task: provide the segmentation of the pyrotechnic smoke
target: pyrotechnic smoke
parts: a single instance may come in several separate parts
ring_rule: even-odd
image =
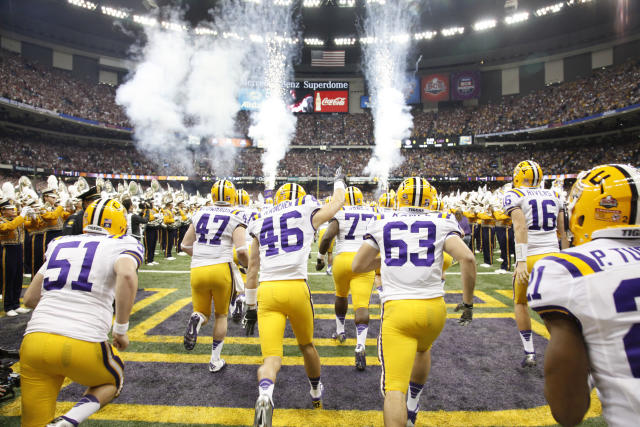
[[[179,11],[170,12],[171,18],[163,25],[145,26],[146,43],[143,47],[135,46],[137,64],[126,83],[119,87],[116,98],[117,103],[123,106],[134,128],[135,138],[138,148],[151,158],[160,158],[165,163],[180,164],[184,173],[192,173],[194,147],[186,144],[187,139],[196,140],[236,136],[234,130],[234,121],[239,108],[237,96],[240,87],[247,79],[247,70],[243,63],[248,51],[247,43],[235,38],[221,36],[228,33],[230,26],[243,22],[241,12],[234,1],[225,1],[220,6],[215,22],[208,28],[221,37],[196,34],[181,20]],[[207,158],[217,174],[224,176],[232,172],[235,153],[234,148],[212,147],[206,145],[203,158]]]
[[[379,178],[379,188],[386,189],[390,171],[402,163],[403,159],[400,153],[401,140],[409,136],[413,125],[410,110],[405,101],[404,89],[408,83],[406,68],[408,54],[411,47],[411,34],[418,20],[418,0],[400,0],[391,2],[378,1],[366,2],[366,12],[364,24],[363,57],[364,62],[363,66],[369,89],[374,127],[375,150],[365,170],[370,176]]]
[[[258,33],[263,35],[264,45],[252,52],[250,66],[253,75],[260,76],[265,90],[265,99],[259,108],[258,112],[251,117],[252,124],[249,130],[249,136],[262,145],[264,150],[262,155],[263,171],[266,189],[274,189],[278,163],[285,155],[295,131],[296,118],[287,107],[285,100],[286,93],[285,84],[293,74],[292,61],[297,51],[297,44],[291,40],[297,40],[297,32],[294,28],[294,22],[292,16],[292,2],[287,6],[277,6],[265,2],[253,4],[254,10],[260,18],[257,21]]]

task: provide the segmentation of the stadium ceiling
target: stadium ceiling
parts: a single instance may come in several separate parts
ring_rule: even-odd
[[[640,33],[640,2],[621,0],[421,0],[419,10],[420,22],[414,35],[423,33],[423,38],[416,41],[409,62],[414,63],[422,56],[419,67],[425,69],[465,67],[482,64],[487,65],[542,56],[592,45]],[[184,20],[194,29],[210,19],[209,10],[216,8],[218,0],[6,0],[0,3],[0,27],[26,35],[116,57],[126,57],[131,45],[142,33],[140,24],[134,23],[132,17],[148,15],[150,4],[157,4],[161,9],[171,6],[184,11]],[[293,0],[300,15],[301,40],[315,39],[323,45],[303,45],[296,71],[302,74],[359,74],[361,57],[358,29],[364,15],[364,0]],[[338,69],[318,69],[310,66],[310,53],[311,49],[346,50],[346,67]],[[528,19],[513,24],[506,21],[519,13],[528,13]],[[444,30],[450,28],[465,28],[461,34],[454,32],[452,36],[446,36]],[[356,40],[352,45],[341,45],[336,39]],[[125,11],[128,15],[123,19],[116,11]],[[627,6],[621,15],[620,4]],[[110,14],[105,13],[104,8],[109,8]]]

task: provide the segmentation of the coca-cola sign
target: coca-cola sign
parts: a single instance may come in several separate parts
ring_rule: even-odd
[[[348,95],[349,91],[316,91],[314,97],[314,111],[323,113],[326,112],[349,112]]]

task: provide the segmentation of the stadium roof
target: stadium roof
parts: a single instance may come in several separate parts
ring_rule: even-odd
[[[423,0],[418,11],[420,20],[416,32],[432,32],[433,38],[417,41],[409,62],[414,63],[421,54],[420,68],[463,67],[481,64],[494,64],[546,55],[640,34],[640,2],[620,2],[616,0],[571,0],[567,1],[531,0]],[[137,14],[144,16],[153,0],[8,0],[0,3],[0,26],[5,29],[33,37],[110,56],[126,57],[130,46],[141,33],[139,24],[135,24],[130,17]],[[364,0],[355,0],[355,7],[341,7],[340,4],[350,4],[351,0],[299,0],[294,3],[301,15],[302,39],[314,38],[325,43],[320,46],[304,46],[296,72],[303,74],[321,73],[351,74],[360,72],[361,51],[359,43],[345,46],[336,43],[335,38],[359,38],[358,27],[364,15]],[[184,10],[185,20],[194,28],[209,18],[209,12],[220,0],[155,0],[159,7],[174,6]],[[311,49],[345,50],[346,66],[342,68],[319,69],[311,66]],[[528,11],[529,19],[512,25],[505,23],[505,17]],[[103,7],[127,12],[130,19],[121,19],[105,14]],[[464,33],[446,37],[442,30],[451,27],[464,27]],[[487,30],[475,31],[473,25],[489,20]],[[626,4],[627,11],[620,11],[621,4]],[[303,6],[315,2],[319,7]]]

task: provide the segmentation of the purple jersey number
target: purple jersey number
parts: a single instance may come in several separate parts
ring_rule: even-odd
[[[276,244],[280,241],[283,252],[293,252],[299,250],[303,247],[304,239],[303,231],[299,228],[295,227],[289,228],[287,221],[292,218],[302,218],[302,214],[297,211],[290,211],[285,213],[281,216],[279,221],[280,227],[280,236],[276,235],[273,223],[273,217],[268,217],[264,219],[259,237],[260,245],[267,246],[265,256],[273,256],[278,254],[279,250]],[[289,241],[292,237],[296,239],[292,242]]]
[[[391,267],[404,265],[409,259],[414,266],[421,267],[428,267],[432,266],[435,259],[435,247],[436,227],[434,223],[430,221],[417,221],[411,224],[411,227],[400,221],[394,221],[386,224],[383,229],[383,235],[385,251],[385,264]],[[427,249],[425,258],[420,258],[420,253],[418,252],[408,254],[408,247],[406,241],[399,239],[392,239],[392,230],[406,231],[408,230],[413,234],[422,234],[421,229],[426,229],[426,239],[422,239],[418,240],[419,247]],[[394,258],[392,255],[392,248],[398,248],[398,256]]]
[[[221,245],[221,237],[226,227],[230,220],[230,217],[227,215],[215,215],[212,222],[215,223],[219,222],[221,223],[217,231],[213,237],[208,241],[207,240],[206,236],[209,235],[209,229],[208,227],[210,216],[209,214],[202,215],[195,228],[196,233],[199,235],[198,242],[199,243],[211,245]]]
[[[47,265],[47,270],[56,269],[60,270],[57,278],[54,280],[47,278],[44,279],[43,286],[45,290],[54,290],[63,288],[66,285],[71,265],[68,259],[58,258],[60,250],[64,249],[79,248],[81,241],[70,241],[58,244],[53,251]],[[81,269],[77,279],[71,282],[71,286],[72,290],[77,290],[90,292],[93,285],[89,280],[90,272],[95,255],[99,242],[93,241],[85,243],[83,247],[86,251],[84,257]]]
[[[638,311],[638,306],[635,299],[640,296],[640,278],[622,280],[614,292],[613,296],[617,313]],[[628,332],[623,338],[625,351],[631,372],[634,378],[640,378],[640,323],[636,323],[631,326]]]
[[[552,200],[546,199],[541,202],[541,207],[542,215],[539,214],[537,200],[533,199],[528,201],[531,207],[532,217],[532,223],[529,229],[535,231],[543,230],[546,231],[551,231],[556,229],[557,221],[556,215],[553,211],[549,212],[547,208],[550,207],[555,210],[557,204]]]

